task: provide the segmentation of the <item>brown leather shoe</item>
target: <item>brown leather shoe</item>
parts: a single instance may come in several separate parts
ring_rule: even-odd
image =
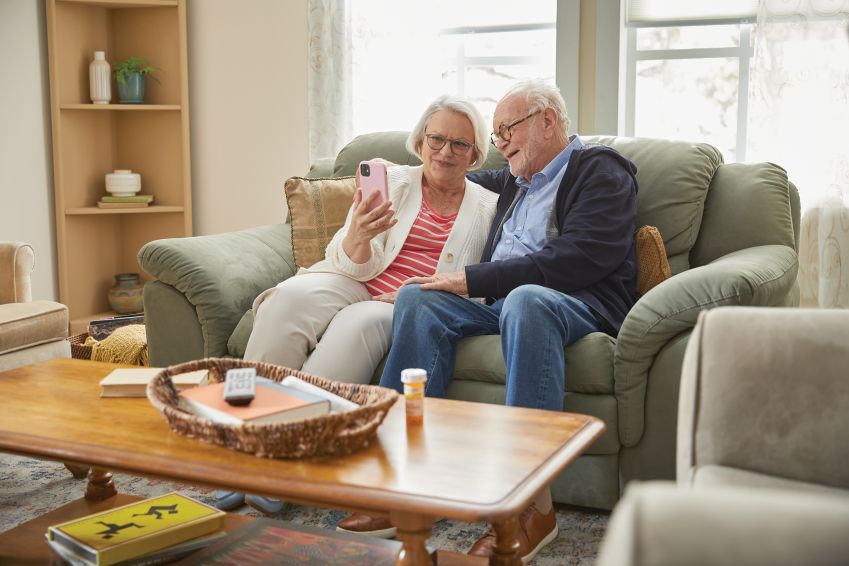
[[[523,511],[519,518],[519,523],[517,533],[517,538],[519,542],[519,554],[523,563],[529,563],[542,548],[556,538],[558,531],[555,512],[553,506],[548,514],[544,515],[537,510],[535,506],[531,505]],[[483,536],[473,545],[468,554],[474,556],[488,557],[492,555],[495,544],[495,532],[490,526]]]
[[[366,535],[381,538],[390,539],[396,536],[396,529],[386,517],[377,517],[362,513],[351,513],[340,521],[337,526],[337,530],[352,533]]]

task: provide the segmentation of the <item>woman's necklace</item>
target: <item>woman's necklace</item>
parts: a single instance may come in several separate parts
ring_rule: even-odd
[[[423,192],[426,203],[435,213],[445,216],[450,216],[458,213],[465,189],[465,182],[460,190],[447,193],[434,188],[429,185],[423,176],[422,182]]]

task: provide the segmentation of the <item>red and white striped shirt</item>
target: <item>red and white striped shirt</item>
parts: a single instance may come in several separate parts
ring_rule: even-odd
[[[421,208],[403,245],[396,258],[384,272],[364,283],[372,296],[396,291],[407,278],[418,276],[429,277],[435,274],[440,255],[453,227],[457,214],[445,216],[433,211],[423,197]]]

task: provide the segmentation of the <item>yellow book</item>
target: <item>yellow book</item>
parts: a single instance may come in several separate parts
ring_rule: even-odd
[[[223,511],[172,491],[162,496],[151,498],[49,527],[47,534],[49,540],[70,550],[85,559],[100,566],[107,566],[177,544],[196,537],[222,529],[225,515]]]

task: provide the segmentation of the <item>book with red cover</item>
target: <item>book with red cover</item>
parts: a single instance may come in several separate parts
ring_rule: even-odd
[[[218,423],[231,424],[274,424],[300,420],[325,414],[330,411],[330,403],[327,399],[273,382],[264,383],[265,379],[257,377],[255,388],[255,396],[250,404],[242,406],[230,406],[223,398],[224,383],[222,382],[186,390],[179,393],[184,408],[189,411]]]
[[[227,537],[181,561],[181,565],[241,566],[283,564],[296,564],[304,566],[325,566],[329,565],[346,566],[387,566],[394,565],[401,547],[401,542],[312,527],[273,519],[259,518],[229,533]]]

